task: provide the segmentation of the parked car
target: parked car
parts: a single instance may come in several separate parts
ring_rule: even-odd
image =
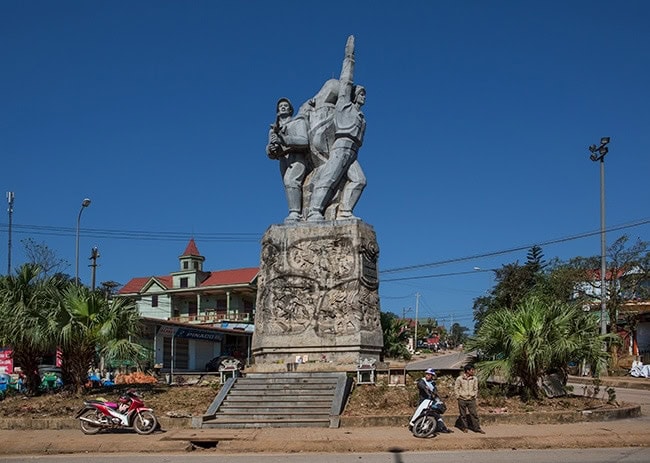
[[[236,361],[239,368],[243,367],[242,366],[242,362],[238,359],[232,356],[228,355],[222,355],[214,358],[207,363],[205,367],[205,372],[218,372],[224,361],[231,360]]]

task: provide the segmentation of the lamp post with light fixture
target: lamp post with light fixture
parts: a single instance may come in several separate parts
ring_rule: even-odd
[[[601,300],[601,334],[607,334],[606,307],[606,297],[607,293],[605,284],[606,278],[606,250],[605,227],[605,181],[604,160],[605,156],[608,152],[608,145],[610,141],[610,137],[601,137],[600,146],[593,145],[589,146],[589,151],[591,152],[590,159],[595,162],[600,162],[600,194],[601,248],[600,294]]]
[[[76,284],[79,284],[79,242],[80,222],[82,213],[84,209],[90,205],[91,201],[89,198],[86,198],[82,201],[81,206],[77,219],[76,236],[76,243],[75,266],[75,280]]]

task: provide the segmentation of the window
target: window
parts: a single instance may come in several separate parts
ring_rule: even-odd
[[[158,307],[158,295],[152,295],[151,298],[151,307]]]
[[[186,270],[189,268],[189,263],[186,261],[184,261],[183,264],[183,269]]]
[[[194,262],[193,264],[193,268],[196,270],[200,269],[199,268],[199,264],[198,262]]]
[[[188,288],[188,279],[187,277],[184,277],[180,278],[180,288]]]

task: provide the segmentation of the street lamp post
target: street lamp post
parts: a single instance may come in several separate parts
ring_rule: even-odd
[[[79,242],[80,222],[82,213],[84,209],[90,205],[91,201],[89,198],[86,198],[82,201],[77,220],[76,235],[76,243],[75,266],[75,282],[79,285]]]
[[[588,148],[591,153],[590,159],[595,162],[600,162],[600,194],[601,242],[601,260],[600,283],[601,311],[601,334],[607,334],[606,307],[606,297],[607,293],[605,284],[606,278],[606,250],[605,227],[605,179],[604,160],[605,156],[608,152],[608,145],[610,141],[610,137],[601,137],[600,146],[592,145]]]

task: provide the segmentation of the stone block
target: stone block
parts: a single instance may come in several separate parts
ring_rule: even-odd
[[[379,250],[373,228],[359,220],[346,220],[271,226],[263,236],[256,309],[256,325],[252,343],[252,352],[256,363],[293,363],[298,356],[307,356],[311,363],[315,362],[356,365],[362,357],[378,359],[383,345],[380,316],[378,269],[377,265]]]

